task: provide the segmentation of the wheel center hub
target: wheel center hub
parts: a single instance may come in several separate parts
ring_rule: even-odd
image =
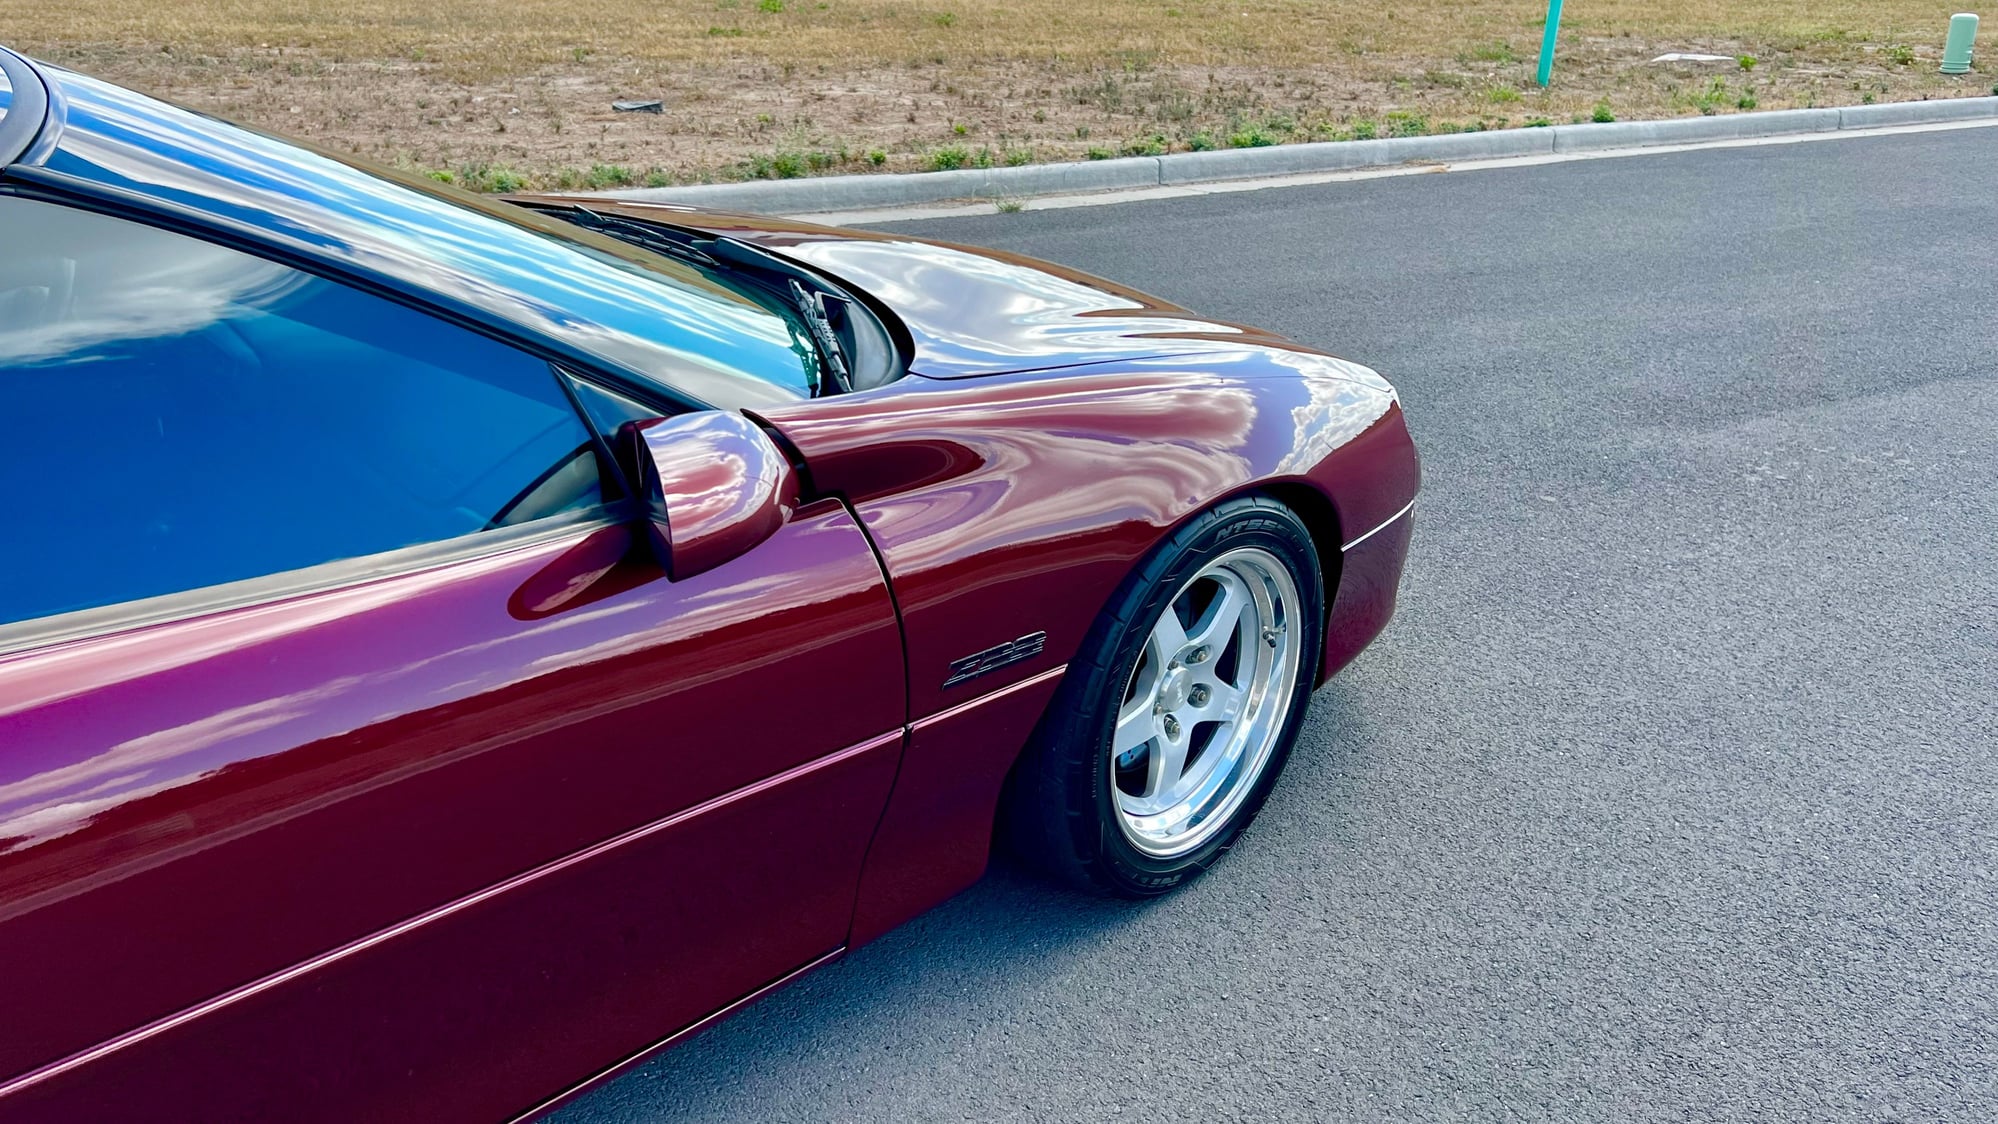
[[[1156,706],[1159,711],[1166,712],[1178,710],[1186,704],[1192,687],[1192,675],[1187,668],[1175,668],[1161,680],[1156,696]]]

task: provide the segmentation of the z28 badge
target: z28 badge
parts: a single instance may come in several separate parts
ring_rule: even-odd
[[[1045,646],[1046,632],[1039,631],[953,661],[949,666],[949,674],[942,687],[948,688],[1006,666],[1041,654]]]

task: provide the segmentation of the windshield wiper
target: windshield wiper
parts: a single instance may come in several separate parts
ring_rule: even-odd
[[[719,269],[722,264],[711,255],[690,242],[667,235],[647,224],[599,213],[580,205],[575,205],[556,213],[571,222],[663,255],[708,268]]]
[[[837,392],[852,392],[854,384],[835,319],[852,315],[849,299],[802,285],[796,277],[804,275],[798,268],[761,249],[726,238],[696,235],[638,220],[599,213],[579,204],[567,204],[544,212],[624,242],[717,272],[727,272],[731,264],[748,273],[758,287],[781,299],[777,284],[780,278],[787,283],[791,300],[807,327],[813,348],[819,355],[824,373]]]
[[[794,301],[805,319],[836,387],[842,392],[850,392],[852,388],[851,378],[847,369],[842,345],[825,309],[823,292],[807,291],[797,280],[791,279],[789,285]]]

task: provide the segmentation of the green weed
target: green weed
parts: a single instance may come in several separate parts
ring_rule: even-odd
[[[526,187],[526,181],[523,176],[505,167],[477,163],[464,165],[457,169],[454,179],[442,182],[454,182],[468,190],[489,193],[504,193],[520,191]]]
[[[1498,63],[1504,64],[1517,62],[1517,55],[1509,44],[1499,40],[1470,49],[1457,55],[1459,61],[1464,63],[1475,62]]]
[[[1406,137],[1427,135],[1430,131],[1429,122],[1426,116],[1409,111],[1391,111],[1386,115],[1388,135],[1392,137]]]
[[[630,169],[622,166],[609,164],[594,164],[585,175],[584,182],[589,188],[599,190],[609,188],[631,185],[637,178]]]
[[[1704,85],[1690,92],[1679,94],[1676,100],[1695,109],[1703,115],[1713,115],[1723,106],[1734,100],[1730,96],[1724,79],[1717,76],[1712,78]]]
[[[801,178],[814,171],[822,171],[842,159],[844,153],[783,151],[772,154],[759,154],[751,156],[742,169],[748,179],[782,179]]]

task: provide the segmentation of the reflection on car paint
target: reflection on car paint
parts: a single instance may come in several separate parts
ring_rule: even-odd
[[[505,611],[514,593],[592,534],[631,538],[623,526],[338,591],[135,632],[111,642],[0,657],[0,888],[0,988],[19,1009],[62,1010],[68,1022],[28,1038],[0,1035],[0,1074],[52,1058],[19,1050],[77,1047],[241,982],[246,963],[269,971],[496,880],[542,855],[559,854],[780,770],[807,747],[843,748],[901,723],[900,640],[877,568],[842,509],[822,505],[797,517],[749,560],[675,584],[654,568],[622,593],[523,624]],[[768,716],[790,734],[693,760],[684,747],[715,739],[777,683],[799,708]],[[261,871],[291,869],[311,890],[274,914]],[[147,966],[112,951],[134,932],[148,933]],[[221,933],[213,919],[244,909],[263,915],[252,928]],[[358,675],[347,652],[406,653]],[[157,900],[198,899],[202,910],[157,914]],[[426,815],[422,802],[451,791],[452,816]],[[423,642],[412,644],[409,609],[424,611]],[[847,670],[838,682],[811,673],[829,660]],[[159,955],[174,957],[174,973],[151,970]],[[58,1003],[87,987],[97,1001]],[[602,555],[574,560],[587,573]]]
[[[86,77],[65,74],[69,124],[48,169],[145,194],[215,218],[265,232],[276,244],[423,288],[484,318],[565,343],[584,356],[713,402],[738,405],[789,400],[803,395],[803,378],[787,322],[739,296],[731,297],[685,278],[643,277],[529,228],[540,224],[571,238],[579,235],[567,225],[510,207],[502,220],[469,196],[445,198],[249,130],[193,115]]]

